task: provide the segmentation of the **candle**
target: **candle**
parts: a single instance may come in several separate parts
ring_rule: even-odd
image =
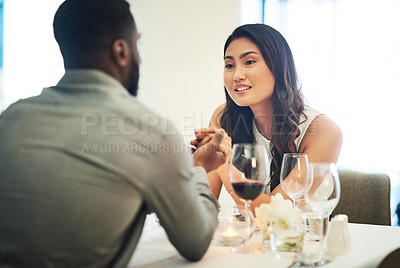
[[[234,242],[238,239],[238,233],[235,231],[234,231],[232,227],[228,227],[226,231],[222,233],[222,239],[225,243]]]

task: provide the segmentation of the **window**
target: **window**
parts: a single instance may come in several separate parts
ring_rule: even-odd
[[[400,199],[400,158],[398,154],[400,147],[398,140],[400,132],[398,102],[400,94],[398,83],[400,77],[400,0],[373,0],[367,1],[345,0],[265,0],[265,23],[275,28],[285,36],[292,50],[305,95],[309,105],[325,113],[337,122],[344,134],[344,141],[338,164],[339,168],[381,172],[387,173],[391,177],[392,199],[392,212]],[[397,220],[393,215],[392,222],[396,224]]]
[[[0,0],[0,113],[1,111],[3,95],[3,27],[4,23],[3,16],[4,5],[3,0]]]
[[[3,26],[4,24],[3,19],[3,12],[4,8],[3,0],[0,0],[0,69],[4,68],[3,67]]]

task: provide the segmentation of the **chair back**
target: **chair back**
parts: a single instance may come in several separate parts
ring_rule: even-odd
[[[381,225],[391,225],[390,196],[390,179],[388,175],[381,173],[365,173],[353,171],[346,171],[342,170],[338,172],[341,184],[341,194],[339,203],[332,213],[331,218],[338,214],[346,214],[350,223],[357,223]]]

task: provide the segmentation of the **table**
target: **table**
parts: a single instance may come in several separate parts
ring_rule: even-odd
[[[193,267],[239,267],[244,268],[255,267],[288,267],[293,261],[289,259],[279,259],[275,258],[270,250],[266,250],[264,253],[255,255],[243,255],[230,253],[230,247],[210,246],[203,259],[198,262],[192,263],[187,261],[180,256],[176,250],[170,243],[163,228],[158,224],[158,220],[153,214],[147,217],[142,236],[134,253],[128,267]],[[361,267],[359,268],[377,267],[384,257],[395,249],[400,247],[400,227],[384,226],[361,224],[353,224],[349,223],[349,228],[351,239],[351,249],[348,254],[337,258],[332,262],[322,267],[331,268],[342,268]]]

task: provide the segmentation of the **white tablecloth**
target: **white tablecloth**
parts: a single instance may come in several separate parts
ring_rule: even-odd
[[[243,268],[254,267],[286,267],[293,262],[289,259],[276,259],[270,250],[266,250],[264,253],[255,255],[246,255],[230,253],[230,247],[210,246],[206,254],[201,261],[193,263],[189,262],[182,258],[170,243],[162,227],[159,225],[155,216],[150,215],[147,219],[141,239],[128,267],[231,267],[239,267]],[[355,224],[349,224],[349,228],[351,239],[351,249],[348,254],[337,258],[332,262],[322,267],[330,268],[373,267],[377,267],[382,260],[387,255],[393,250],[400,247],[400,227],[379,226],[375,225]]]

